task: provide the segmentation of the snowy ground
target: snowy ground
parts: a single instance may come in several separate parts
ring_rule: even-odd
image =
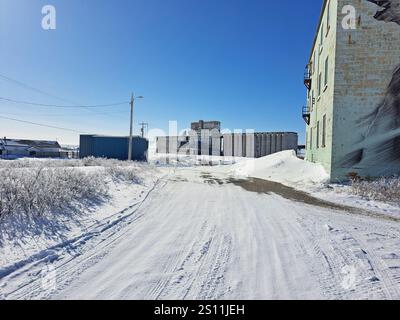
[[[231,161],[236,163],[224,166],[192,166],[186,161],[184,166],[173,168],[165,166],[152,175],[153,182],[144,187],[123,188],[115,193],[114,201],[99,208],[79,226],[71,227],[62,241],[41,235],[25,240],[42,239],[36,244],[12,243],[9,239],[3,242],[0,262],[0,294],[2,298],[13,299],[240,299],[400,299],[400,224],[398,220],[363,209],[354,209],[341,205],[334,205],[315,199],[304,193],[282,185],[248,177],[267,179],[284,183],[300,189],[302,184],[296,171],[302,170],[299,162],[288,154],[281,154],[267,159]],[[310,190],[323,190],[324,172],[311,167],[309,176],[305,177],[303,187]],[[157,159],[159,165],[163,166],[161,159]]]
[[[278,182],[283,184],[308,193],[317,198],[339,204],[356,207],[380,214],[400,218],[400,207],[394,204],[364,199],[351,193],[350,186],[341,184],[332,184],[328,183],[328,176],[322,165],[308,162],[298,159],[293,151],[286,151],[259,159],[249,159],[241,160],[236,164],[230,168],[225,168],[227,172],[238,177],[253,177]]]
[[[141,181],[133,182],[111,180],[105,168],[96,166],[82,167],[74,160],[70,162],[62,159],[70,170],[77,170],[88,173],[97,171],[106,181],[109,196],[102,201],[82,203],[80,212],[76,212],[77,208],[63,212],[58,211],[51,213],[46,213],[41,216],[20,212],[9,215],[0,219],[0,297],[2,293],[1,285],[4,285],[1,278],[25,265],[40,259],[47,259],[53,248],[62,248],[70,246],[74,242],[79,241],[84,238],[89,238],[99,230],[118,222],[124,218],[126,211],[140,204],[159,181],[170,169],[157,169],[151,166],[134,165],[126,168],[139,172],[135,176]],[[51,167],[59,168],[60,160],[35,160],[20,160],[4,164],[17,169],[6,169],[10,170],[31,170],[44,162]],[[108,170],[125,168],[112,167]]]
[[[298,158],[293,151],[284,151],[270,156],[259,159],[253,159],[233,157],[202,156],[196,157],[181,155],[177,156],[152,154],[153,163],[163,164],[167,162],[171,165],[176,165],[188,167],[210,165],[215,166],[210,170],[238,178],[257,178],[280,183],[298,190],[306,192],[317,198],[338,204],[355,207],[383,215],[400,218],[400,208],[398,204],[364,199],[351,193],[350,186],[345,184],[332,184],[328,182],[328,175],[322,165],[308,162]]]

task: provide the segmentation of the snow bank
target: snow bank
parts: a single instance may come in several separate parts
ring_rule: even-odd
[[[233,165],[232,174],[237,177],[250,177],[268,180],[303,189],[308,185],[320,185],[329,182],[329,177],[322,165],[309,162],[299,159],[294,151],[284,151],[272,155],[257,159],[247,159],[237,164]]]
[[[252,177],[277,182],[308,193],[317,198],[334,203],[355,207],[381,214],[394,217],[400,217],[399,207],[395,200],[398,194],[398,179],[391,179],[389,184],[387,179],[357,185],[355,189],[352,185],[329,184],[329,177],[322,165],[302,160],[296,157],[295,151],[285,151],[258,159],[247,159],[237,164],[233,165],[230,173],[236,177],[243,178]]]

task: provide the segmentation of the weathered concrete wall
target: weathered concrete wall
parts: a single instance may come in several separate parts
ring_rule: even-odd
[[[234,155],[236,157],[244,157],[245,155],[245,153],[243,151],[243,134],[241,133],[236,133],[233,135]]]
[[[263,157],[275,153],[287,150],[297,150],[298,146],[298,134],[289,132],[287,133],[267,133],[227,134],[223,136],[224,142],[224,156],[230,156],[256,158]]]
[[[222,150],[221,140],[222,140],[220,131],[213,129],[215,130],[211,130],[211,151],[210,155],[215,156],[221,156]]]
[[[227,157],[231,157],[234,156],[234,152],[233,148],[234,148],[233,138],[233,134],[224,134],[223,137],[223,155]]]
[[[389,0],[386,4],[382,1],[356,0],[357,1],[339,0],[339,8],[350,3],[356,8],[357,16],[357,25],[355,30],[346,30],[340,27],[338,22],[335,84],[333,140],[332,179],[341,179],[351,172],[356,172],[362,176],[375,176],[386,175],[400,172],[400,9],[400,0]],[[376,14],[383,9],[374,3],[389,5],[388,9],[380,14]]]
[[[375,0],[325,0],[325,9],[321,18],[315,43],[310,61],[312,85],[308,95],[308,104],[311,110],[311,122],[307,129],[307,145],[306,160],[322,163],[330,174],[332,181],[346,179],[349,173],[357,173],[362,176],[379,176],[400,173],[400,0],[379,1]],[[346,29],[341,25],[346,15],[342,13],[342,9],[349,5],[356,9],[355,29]],[[318,94],[318,76],[322,74],[322,94]],[[325,86],[325,61],[328,56],[328,69],[327,86]],[[322,142],[324,115],[326,120],[325,146]],[[330,18],[328,23],[328,7],[329,3]]]
[[[189,148],[189,144],[188,143],[189,139],[185,136],[160,136],[162,137],[157,137],[156,142],[156,152],[162,154],[169,154],[186,153]]]
[[[166,154],[169,153],[169,139],[170,138],[161,136],[162,137],[157,137],[156,142],[156,153],[162,154]]]
[[[232,156],[239,157],[260,158],[278,152],[289,150],[297,150],[298,146],[298,137],[297,133],[288,132],[268,133],[244,133],[226,134],[222,135],[217,131],[202,130],[201,136],[194,131],[187,137],[157,137],[157,153],[163,154],[166,153],[174,154],[178,153],[197,155],[207,155],[232,157]],[[223,151],[221,141],[223,139]]]
[[[315,44],[312,50],[312,54],[309,62],[312,82],[311,89],[308,93],[307,105],[309,106],[311,113],[311,121],[309,126],[307,126],[306,140],[306,160],[314,162],[318,162],[324,165],[325,169],[331,173],[333,128],[333,106],[335,79],[336,41],[337,28],[339,23],[338,16],[339,9],[337,0],[330,0],[326,5],[317,31]],[[324,116],[326,120],[325,137],[325,144],[323,144],[323,130]],[[327,81],[325,81],[325,63],[328,58],[328,72]],[[319,77],[321,77],[321,82],[319,90]]]
[[[207,130],[203,129],[202,131],[201,129],[200,142],[200,147],[201,155],[208,155],[210,154],[211,142],[211,134],[210,130]]]
[[[191,125],[191,130],[195,131],[199,133],[202,131],[200,130],[215,130],[220,131],[221,129],[221,122],[219,121],[205,121],[201,120],[198,122],[192,122]]]

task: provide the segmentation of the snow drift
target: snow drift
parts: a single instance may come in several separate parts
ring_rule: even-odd
[[[286,185],[303,188],[306,185],[315,184],[320,185],[329,182],[329,176],[322,165],[309,162],[299,159],[294,151],[284,151],[272,155],[257,159],[247,159],[233,166],[232,174],[238,177],[250,177],[268,180],[285,184]]]

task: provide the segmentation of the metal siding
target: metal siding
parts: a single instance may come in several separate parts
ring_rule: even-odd
[[[128,160],[128,153],[129,137],[113,137],[99,136],[81,135],[80,140],[80,157],[83,158],[91,156],[99,158],[101,157],[113,159],[124,160]],[[143,161],[147,160],[148,140],[140,137],[133,137],[133,142],[132,159],[136,161]]]

